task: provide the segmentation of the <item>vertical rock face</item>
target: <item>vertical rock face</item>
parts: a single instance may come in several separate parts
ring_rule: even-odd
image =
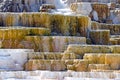
[[[20,15],[16,13],[9,14],[9,13],[3,16],[5,17],[2,19],[5,21],[4,24],[6,26],[18,26],[19,25]],[[5,19],[6,20],[4,20],[4,19]]]
[[[51,18],[50,14],[46,13],[24,13],[22,14],[21,15],[21,25],[24,26],[29,26],[34,27],[32,26],[37,27],[47,27],[45,28],[51,27],[50,21],[51,23],[51,19],[50,16]]]
[[[97,70],[109,70],[110,68],[108,64],[89,64],[89,69],[90,71]]]
[[[33,47],[31,46],[27,46],[21,42],[21,46],[22,44],[24,48],[31,49],[31,47],[35,49],[35,51],[48,52],[63,52],[64,51],[66,46],[69,44],[85,44],[86,42],[86,38],[82,37],[84,38],[80,37],[82,38],[76,37],[64,37],[60,36],[62,37],[56,36],[41,36],[43,37],[37,36],[27,36],[26,38],[25,36],[25,41],[30,42],[27,44],[31,44],[35,45]]]
[[[106,54],[105,63],[105,64],[109,64],[111,69],[116,70],[120,68],[120,63],[119,61],[120,57],[119,59],[120,55],[120,54],[115,54],[117,55],[111,54],[113,55],[108,54],[107,56]]]
[[[90,64],[105,64],[105,54],[100,53],[98,54],[86,54],[84,55],[84,59],[88,60]]]
[[[18,13],[0,13],[0,26],[16,26],[20,25],[20,14]]]
[[[84,36],[89,37],[89,34],[88,34],[91,29],[91,22],[90,18],[89,18],[85,16],[78,16],[78,29],[79,31],[78,32],[82,35],[80,36]]]
[[[91,23],[91,30],[96,30],[100,28],[100,23],[93,21]]]
[[[52,28],[53,32],[56,31],[59,33],[62,33],[64,35],[76,35],[78,31],[79,34],[80,33],[81,36],[87,36],[87,32],[88,28],[90,28],[91,23],[90,25],[90,18],[85,16],[72,16],[58,15],[53,15],[53,23],[52,21],[53,25],[53,30]]]
[[[69,33],[69,29],[70,21],[71,21],[70,17],[65,16],[67,17],[63,16],[65,15],[61,15],[57,14],[59,15],[53,15],[53,19],[54,17],[52,24],[53,22],[53,26],[52,31],[55,32],[62,33],[67,35],[71,34]],[[75,21],[75,23],[76,23],[76,22]],[[58,26],[57,27],[57,25],[58,25]],[[76,26],[75,27],[76,29]]]
[[[120,33],[120,25],[114,24],[99,24],[101,25],[100,28],[101,29],[106,29],[110,30],[110,34],[113,35],[119,35]]]
[[[87,32],[89,32],[91,24],[91,21],[89,17],[85,16],[75,16],[67,15],[57,14],[41,13],[4,13],[6,14],[0,13],[0,25],[3,26],[19,26],[40,27],[49,28],[51,31],[60,35],[69,36],[69,35],[74,36],[79,35],[83,36],[87,36]]]
[[[23,41],[24,37],[28,35],[40,35],[38,36],[45,34],[45,35],[49,35],[50,34],[50,30],[49,29],[39,28],[34,29],[36,28],[22,28],[18,27],[20,28],[17,27],[15,28],[7,28],[9,29],[5,28],[1,28],[0,31],[1,36],[0,34],[1,47],[4,48],[16,48],[14,49],[19,48],[23,45],[20,45],[21,41]]]
[[[90,37],[94,45],[95,44],[103,44],[106,45],[104,44],[108,45],[109,43],[110,35],[110,31],[108,30],[94,30],[90,32]]]
[[[26,70],[30,70],[28,71],[35,70],[47,70],[58,71],[62,71],[66,69],[65,62],[60,60],[29,60],[26,64]],[[39,64],[39,65],[38,66],[38,64]]]
[[[67,51],[73,53],[80,55],[87,53],[119,53],[120,52],[119,48],[120,48],[119,44],[118,46],[101,45],[79,45],[75,44],[71,44],[67,47]]]

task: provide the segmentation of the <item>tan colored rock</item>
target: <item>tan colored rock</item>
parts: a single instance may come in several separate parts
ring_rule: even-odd
[[[88,68],[88,72],[89,71],[97,70],[96,65],[97,64],[89,64]]]
[[[79,16],[77,17],[78,23],[78,27],[79,31],[77,32],[79,32],[81,36],[83,36],[87,37],[89,35],[87,33],[90,28],[91,24],[91,21],[89,17],[85,16]]]
[[[58,60],[62,59],[62,54],[60,53],[55,53],[55,59],[59,59]]]
[[[71,44],[86,44],[86,38],[85,37],[81,37],[80,39],[80,37],[76,37],[64,36],[52,36],[53,44],[54,44],[54,48],[56,52],[59,51],[64,51],[66,47],[66,45]],[[58,47],[58,45],[59,45],[59,46]]]
[[[85,54],[84,57],[85,60],[87,60],[92,64],[105,64],[105,56],[106,54],[99,53],[95,54],[94,54],[88,53],[90,54]]]
[[[45,59],[45,57],[43,53],[37,52],[32,52],[34,53],[29,53],[28,55],[28,59]]]
[[[42,59],[49,60],[54,59],[55,60],[59,60],[63,57],[62,56],[60,52],[36,52],[32,53],[29,53],[28,56],[29,59]]]
[[[18,27],[10,28],[4,27],[6,28],[1,28],[0,31],[1,36],[0,34],[0,36],[1,44],[3,48],[24,48],[31,49],[35,49],[35,45],[33,43],[34,41],[29,38],[26,40],[25,36],[30,35],[49,35],[50,34],[50,30],[49,29],[39,28],[30,28],[32,27],[27,28],[23,27]],[[37,39],[36,42],[38,41]]]
[[[65,60],[65,64],[68,65],[73,65],[74,61],[71,59],[67,60]]]
[[[7,48],[14,49],[18,48],[19,43],[20,45],[20,40],[15,39],[17,40],[8,39],[6,40],[1,40],[1,47],[3,48]]]
[[[109,70],[110,68],[108,64],[89,64],[89,71],[96,70]]]
[[[1,33],[0,38],[0,39],[4,40],[2,39],[13,39],[11,40],[19,39],[17,40],[22,39],[23,39],[25,35],[29,34],[29,31],[27,29],[21,28],[4,28],[0,29],[0,35]]]
[[[1,26],[0,32],[1,36],[0,34],[0,39],[4,39],[2,38],[7,39],[19,39],[17,40],[21,39],[20,40],[24,38],[25,36],[30,35],[49,35],[50,34],[50,30],[49,29],[41,28],[36,28],[28,27],[30,28],[20,27],[16,27],[12,28],[14,27],[8,28],[7,27],[3,28]]]
[[[27,49],[35,49],[35,44],[33,42],[27,41],[21,41],[18,45],[17,49],[18,48]]]
[[[30,61],[26,63],[25,66],[25,70],[32,70],[33,62],[32,60],[28,60]]]
[[[81,71],[79,72],[83,71],[87,71],[88,69],[88,64],[89,64],[88,60],[74,60],[75,70],[76,71]]]
[[[23,26],[29,26],[34,27],[32,26],[40,27],[44,27],[49,28],[50,26],[50,20],[51,22],[50,18],[51,19],[49,14],[47,13],[29,13],[31,14],[27,13],[23,13],[22,15],[21,13],[21,22]]]
[[[114,46],[100,45],[82,45],[74,44],[70,44],[67,48],[66,52],[73,53],[80,55],[82,55],[86,53],[109,53],[113,52],[113,50]],[[118,47],[119,47],[119,46],[118,45]]]
[[[76,16],[67,16],[59,14],[55,14],[54,16],[53,14],[53,23],[52,21],[53,25],[53,27],[52,28],[54,29],[52,29],[54,33],[55,32],[62,33],[64,35],[76,35],[77,24],[76,21],[76,19],[77,21]],[[69,31],[70,29],[70,33]],[[56,25],[57,25],[57,26],[56,27]]]
[[[109,30],[92,30],[90,33],[90,37],[94,45],[95,44],[104,44],[105,45],[109,44],[110,32]]]
[[[70,45],[67,47],[67,51],[66,52],[79,54],[84,54],[85,52],[84,47],[76,45]]]
[[[51,61],[47,60],[29,60],[25,65],[25,70],[31,71],[34,70],[51,70]]]
[[[119,45],[120,43],[120,36],[118,35],[112,35],[110,39],[110,40],[114,42],[115,41],[116,41],[116,45]]]
[[[97,70],[110,70],[110,66],[107,64],[97,64],[99,65],[95,65],[97,66]]]
[[[56,57],[54,53],[45,53],[45,59],[49,59],[48,60],[52,59],[56,59]]]
[[[100,23],[93,21],[91,23],[91,28],[92,30],[96,30],[99,29]]]
[[[75,66],[73,65],[67,65],[67,70],[70,70],[75,71]]]
[[[87,45],[89,46],[86,45],[84,49],[85,49],[85,53],[108,53],[112,52],[112,48],[110,46],[104,45]]]
[[[54,71],[62,71],[66,70],[66,68],[65,61],[57,60],[52,60],[51,63],[51,70]]]
[[[101,22],[100,26],[101,24],[100,29],[105,29],[110,30],[110,34],[113,35],[119,35],[120,33],[119,34],[120,30],[120,25],[116,24],[112,25],[114,24],[102,24]]]
[[[107,54],[105,58],[105,64],[111,65],[110,66],[110,67],[112,70],[116,70],[120,69],[120,54]]]
[[[63,55],[62,58],[63,60],[70,59],[76,59],[77,57],[77,55],[73,53],[63,53],[65,54],[61,54]]]
[[[113,53],[120,53],[120,46],[119,45],[115,45],[113,48]]]
[[[84,37],[77,37],[63,36],[26,36],[24,40],[30,43],[31,44],[35,45],[34,46],[35,51],[37,52],[41,51],[42,52],[62,52],[67,48],[65,47],[69,44],[85,44],[86,42],[86,38]],[[30,48],[32,47],[30,46],[22,45],[29,49]]]
[[[117,40],[118,45],[120,45],[120,38],[115,38],[116,42]]]
[[[47,28],[31,28],[30,30],[30,34],[33,35],[37,35],[44,36],[42,35],[46,36],[50,35],[51,31]]]
[[[118,43],[118,41],[114,39],[110,38],[110,45],[117,45]]]
[[[66,36],[70,35],[74,36],[81,33],[82,36],[86,36],[87,31],[86,31],[90,26],[90,21],[91,21],[89,17],[85,16],[78,16],[74,15],[76,16],[70,15],[57,14],[41,13],[7,13],[3,15],[3,13],[0,13],[1,17],[0,16],[1,20],[1,26],[22,26],[37,27],[41,27],[50,29],[51,31],[57,33],[57,34]],[[31,31],[33,31],[33,33],[38,34],[40,34],[41,30],[39,31],[40,30],[35,28]],[[79,32],[78,30],[79,27]],[[82,33],[83,32],[85,33]]]

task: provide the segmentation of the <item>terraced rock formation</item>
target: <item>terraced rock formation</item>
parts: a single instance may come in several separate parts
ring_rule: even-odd
[[[85,1],[80,0],[74,1],[76,0],[65,0],[67,1],[59,0],[52,0],[54,1],[48,0],[14,0],[10,1],[8,0],[4,0],[0,2],[1,7],[0,18],[0,80],[120,80],[120,71],[119,73],[120,67],[120,37],[119,12],[119,5],[118,0],[110,0],[115,3],[108,4],[109,0],[88,0],[83,0]],[[91,3],[93,2],[101,2],[99,3]],[[8,6],[6,4],[9,2]],[[40,7],[40,12],[38,11]]]

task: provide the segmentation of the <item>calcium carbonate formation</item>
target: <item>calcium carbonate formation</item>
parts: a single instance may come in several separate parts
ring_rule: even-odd
[[[120,0],[0,0],[0,80],[120,80]]]

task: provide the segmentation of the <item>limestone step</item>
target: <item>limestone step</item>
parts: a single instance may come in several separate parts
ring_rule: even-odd
[[[20,26],[35,27],[41,27],[48,28],[53,32],[55,32],[59,34],[59,33],[65,36],[71,35],[73,36],[77,35],[78,32],[78,35],[85,36],[87,36],[87,30],[90,26],[90,21],[91,21],[89,17],[87,16],[83,16],[71,15],[57,14],[47,13],[31,12],[27,13],[23,12],[25,13],[0,13],[1,20],[0,23],[4,23],[0,25],[3,26]],[[80,28],[79,29],[79,30],[76,29]],[[83,29],[84,27],[84,31]]]
[[[42,70],[57,71],[64,71],[68,70],[79,71],[79,72],[84,71],[88,71],[89,60],[88,62],[88,60],[78,59],[74,59],[70,60],[72,59],[64,60],[47,60],[41,59],[43,60],[37,59],[30,59],[32,60],[28,60],[28,61],[25,65],[25,70],[32,71],[38,70]]]
[[[98,54],[100,53],[96,54],[97,53],[93,54],[95,53],[92,54],[91,52],[90,54],[86,54],[84,55],[84,59],[86,59],[90,61],[90,64],[105,64],[105,58],[106,54]]]
[[[110,38],[109,42],[111,42],[108,44],[113,45],[118,45],[119,43],[118,44],[119,40],[119,39]]]
[[[28,61],[25,65],[25,70],[31,71],[40,70],[45,70],[58,71],[65,71],[66,69],[66,65],[64,60],[41,60],[33,59],[35,60],[31,59],[33,60],[28,60]]]
[[[120,35],[112,35],[110,39],[111,43],[112,44],[116,45],[120,45]]]
[[[18,26],[14,27],[0,27],[0,39],[2,40],[6,40],[13,39],[11,40],[18,39],[16,40],[23,39],[25,36],[30,35],[43,35],[41,36],[46,35],[50,35],[50,33],[51,33],[49,29],[45,28],[35,27],[23,27]]]
[[[90,38],[93,44],[95,44],[108,45],[109,44],[110,32],[111,31],[107,30],[103,29],[104,30],[91,30],[90,33]]]
[[[77,59],[82,59],[82,57],[78,55],[73,53],[69,53],[57,52],[29,52],[28,55],[28,59],[37,59],[50,60],[62,60],[60,59],[65,60],[69,60],[72,59],[70,60]]]
[[[70,70],[80,72],[84,72],[88,71],[88,69],[89,61],[87,60],[80,59],[82,60],[78,59],[74,59],[76,60],[73,60],[73,64],[69,64],[71,65],[67,64],[67,70]]]
[[[30,48],[35,49],[36,53],[37,51],[40,52],[38,51],[43,52],[62,52],[66,49],[66,45],[71,44],[86,44],[86,38],[84,37],[79,37],[65,36],[26,36],[24,41],[20,43],[22,44],[19,44],[23,46],[23,48],[28,49],[32,49]]]
[[[120,31],[120,25],[118,24],[108,24],[102,23],[92,22],[92,24],[91,28],[94,30],[101,29],[105,29],[110,30],[110,34],[113,35],[120,35],[119,31],[120,33],[119,29]]]
[[[81,55],[84,55],[86,53],[120,53],[120,45],[85,45],[75,44],[71,44],[69,45],[68,46],[66,52],[73,53]]]
[[[88,69],[90,70],[88,71],[99,70],[110,70],[110,66],[107,64],[89,64]]]
[[[7,48],[14,49],[19,48],[17,49],[22,48],[23,48],[21,44],[20,43],[24,40],[25,36],[31,35],[31,36],[35,35],[40,36],[46,36],[47,34],[47,36],[51,34],[49,33],[51,33],[49,29],[45,28],[33,27],[20,27],[16,26],[18,27],[3,27],[5,28],[1,27],[0,28],[0,44],[1,48]]]
[[[120,68],[120,54],[85,54],[84,57],[84,59],[86,59],[90,61],[90,63],[95,64],[105,64],[109,65],[111,70],[119,70]]]
[[[105,24],[101,23],[100,25],[101,25],[99,29],[105,29],[110,30],[110,34],[113,35],[120,35],[120,30],[119,32],[120,28],[120,25],[118,24]]]
[[[60,60],[62,57],[62,52],[30,52],[28,55],[28,59],[39,59],[52,60]]]

